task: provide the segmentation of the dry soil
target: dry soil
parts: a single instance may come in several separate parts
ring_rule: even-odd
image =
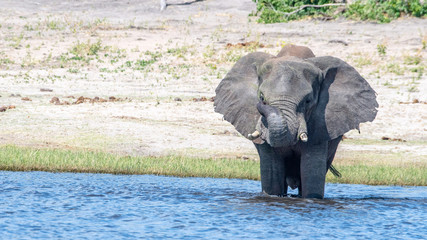
[[[427,153],[427,96],[426,65],[427,19],[404,18],[385,24],[344,20],[324,21],[317,19],[275,24],[258,24],[249,14],[255,11],[255,3],[249,0],[168,1],[170,5],[161,13],[158,0],[135,1],[80,0],[72,1],[55,1],[51,0],[23,1],[0,0],[0,107],[4,107],[0,113],[0,144],[14,144],[23,146],[92,149],[132,155],[161,155],[178,154],[205,157],[232,157],[248,159],[258,159],[252,143],[238,134],[228,122],[222,120],[222,116],[214,112],[211,99],[218,84],[239,57],[253,51],[260,51],[276,54],[283,45],[290,43],[309,46],[317,56],[329,55],[341,58],[355,67],[369,82],[378,93],[379,111],[375,121],[361,125],[361,132],[353,131],[346,134],[347,139],[340,145],[340,152],[369,151],[420,157],[425,160]]]

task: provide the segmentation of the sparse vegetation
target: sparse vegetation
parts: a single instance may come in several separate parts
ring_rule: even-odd
[[[418,87],[415,85],[410,85],[408,88],[408,92],[419,92]]]
[[[88,56],[92,56],[97,55],[101,48],[101,39],[94,43],[91,43],[89,39],[86,43],[78,41],[70,50],[70,53],[74,56],[70,59],[77,60],[82,60],[86,58]]]
[[[0,58],[0,66],[4,65],[13,64],[14,64],[14,61],[11,60],[7,57],[3,58]]]
[[[400,76],[404,75],[405,68],[404,70],[403,66],[402,68],[400,64],[396,63],[390,63],[386,65],[386,71],[391,73],[395,73],[393,74]]]
[[[135,70],[145,70],[145,68],[151,65],[159,60],[159,59],[162,55],[161,53],[157,52],[146,51],[144,54],[149,59],[141,59],[136,61],[134,65],[135,65]]]
[[[386,54],[386,50],[387,48],[385,44],[378,44],[377,47],[378,54],[381,56],[385,56]]]
[[[408,56],[404,56],[404,64],[411,65],[419,65],[422,61],[422,56],[420,55],[411,56],[407,55]]]
[[[71,68],[67,70],[69,71],[67,72],[72,73],[79,73],[79,69],[73,68]]]
[[[360,68],[365,66],[373,64],[372,63],[372,62],[371,58],[370,58],[366,56],[360,55],[362,56],[357,57],[354,61],[356,65],[356,66]]]
[[[410,71],[414,73],[416,73],[416,79],[419,80],[420,80],[424,73],[424,66],[416,66],[418,67],[411,68]]]
[[[22,33],[17,36],[12,36],[14,37],[9,38],[9,42],[10,40],[11,42],[10,46],[16,49],[20,48],[21,46],[21,45],[24,35]]]
[[[63,23],[57,20],[53,20],[47,19],[46,23],[46,27],[50,30],[62,30],[66,27],[62,24]]]
[[[226,52],[223,57],[224,61],[229,62],[236,62],[242,57],[244,53],[241,52],[243,51],[234,50],[230,50]]]
[[[193,46],[180,46],[182,47],[171,48],[167,50],[167,53],[177,57],[185,59],[185,55],[189,52],[192,47],[195,47]],[[191,55],[195,54],[193,53],[195,52],[191,52]]]

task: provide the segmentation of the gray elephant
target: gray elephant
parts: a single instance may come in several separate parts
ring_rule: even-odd
[[[253,141],[260,157],[261,179],[262,191],[270,195],[286,196],[288,187],[299,188],[299,195],[305,198],[324,198],[325,175],[330,168],[342,135],[352,129],[359,129],[359,123],[375,120],[378,105],[375,92],[364,78],[353,67],[339,59],[331,56],[315,57],[310,48],[288,44],[275,56],[260,52],[250,53],[239,60],[216,88],[215,111],[224,115],[224,119],[228,121],[244,136]]]

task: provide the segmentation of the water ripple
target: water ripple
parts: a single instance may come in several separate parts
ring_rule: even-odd
[[[292,197],[281,198],[266,196],[260,193],[260,183],[256,181],[229,179],[183,178],[143,175],[137,176],[98,174],[49,173],[39,172],[0,172],[0,239],[76,239],[133,239],[137,238],[174,239],[267,239],[280,239],[284,238],[299,239],[422,239],[426,237],[427,195],[427,187],[368,186],[362,185],[326,184],[326,200],[303,199]]]

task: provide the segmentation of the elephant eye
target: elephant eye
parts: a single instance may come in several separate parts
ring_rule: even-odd
[[[311,103],[313,98],[311,98],[313,97],[309,95],[308,97],[307,95],[305,102],[306,104],[310,104]]]
[[[261,91],[259,97],[259,98],[262,103],[265,104],[266,104],[265,97],[264,99],[264,95]]]

